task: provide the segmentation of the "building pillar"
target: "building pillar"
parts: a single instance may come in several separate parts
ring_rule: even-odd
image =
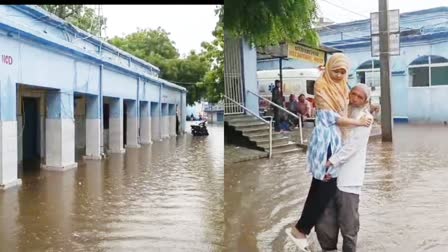
[[[151,102],[150,111],[151,109],[151,137],[153,141],[160,141],[161,139],[161,135],[159,129],[160,119],[159,108],[160,104],[155,102]]]
[[[86,98],[86,154],[83,159],[92,159],[97,160],[101,159],[101,134],[102,126],[101,122],[102,122],[100,110],[101,108],[100,100],[99,96],[95,95],[87,95]]]
[[[165,138],[169,137],[169,119],[168,108],[168,104],[164,103],[162,103],[162,118],[161,122],[162,122],[161,126],[162,132],[162,136],[161,134],[162,139]]]
[[[137,109],[138,109],[137,102],[132,100],[133,101],[126,101],[127,103],[127,118],[126,123],[127,121],[126,134],[126,147],[131,148],[140,148],[140,146],[138,143],[138,127],[139,123]]]
[[[151,138],[151,126],[150,107],[149,102],[141,102],[140,111],[140,143],[143,144],[150,144],[152,143]]]
[[[74,100],[73,92],[63,92],[57,91],[55,92],[51,92],[47,94],[47,106],[46,131],[45,135],[46,137],[45,145],[46,147],[45,164],[42,165],[42,168],[48,170],[63,171],[78,167],[75,161],[75,136],[74,113]]]
[[[18,170],[17,129],[16,106],[16,93],[17,95],[16,84],[9,78],[0,78],[0,89],[1,93],[0,102],[0,190],[4,190],[21,184],[21,179],[18,178]]]
[[[109,153],[125,153],[125,149],[123,147],[123,99],[119,98],[110,98],[110,105],[109,128]]]
[[[186,131],[186,96],[186,92],[182,92],[181,95],[181,100],[179,108],[179,112],[180,128],[179,130],[181,135],[183,135]]]
[[[170,137],[174,137],[177,136],[176,131],[176,116],[175,105],[173,104],[169,104],[169,126],[170,124],[169,131],[169,135]]]

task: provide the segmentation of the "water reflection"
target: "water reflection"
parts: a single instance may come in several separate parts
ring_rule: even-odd
[[[195,138],[189,134],[170,139],[137,149],[127,149],[126,155],[112,154],[104,162],[88,161],[81,163],[77,169],[63,173],[24,169],[22,188],[0,192],[0,226],[2,232],[0,236],[0,251],[221,251],[223,246],[223,127],[209,125],[209,137]]]
[[[446,184],[448,177],[446,170],[448,159],[448,127],[416,125],[395,125],[394,143],[383,143],[379,140],[373,140],[369,142],[365,185],[362,192],[360,205],[361,227],[358,239],[358,251],[448,251],[448,223],[446,216],[448,205],[444,200],[448,195]],[[226,231],[225,235],[226,251],[296,251],[294,245],[289,241],[284,233],[285,228],[296,221],[303,205],[311,180],[304,172],[305,156],[302,152],[279,159],[252,161],[225,166],[225,209]],[[311,239],[315,250],[320,251],[313,232]]]

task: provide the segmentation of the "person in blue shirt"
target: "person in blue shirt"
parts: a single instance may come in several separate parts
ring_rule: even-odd
[[[349,89],[347,81],[347,73],[349,69],[349,62],[347,57],[341,53],[336,53],[329,60],[326,65],[323,75],[316,81],[315,88],[315,98],[317,110],[316,115],[316,124],[311,136],[307,152],[307,169],[313,176],[309,192],[301,214],[300,218],[294,227],[285,230],[288,235],[302,251],[309,251],[309,247],[306,236],[316,224],[318,219],[324,211],[326,206],[335,194],[337,190],[336,180],[338,175],[336,169],[327,169],[326,164],[331,155],[341,149],[344,140],[349,132],[347,127],[354,126],[370,126],[373,120],[364,118],[358,120],[347,118],[348,101]]]

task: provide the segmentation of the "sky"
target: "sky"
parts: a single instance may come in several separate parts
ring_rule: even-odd
[[[123,36],[137,31],[137,28],[146,29],[157,29],[159,26],[169,33],[170,39],[175,42],[175,46],[181,56],[186,55],[192,50],[201,51],[201,42],[206,41],[211,42],[214,38],[212,33],[219,18],[215,14],[216,5],[102,5],[102,13],[107,19],[105,35],[110,38],[114,36]],[[89,5],[89,7],[94,7],[97,11],[98,5]]]
[[[357,20],[370,18],[370,12],[378,12],[378,0],[317,0],[319,16],[327,18],[337,23],[346,22]],[[399,9],[401,13],[443,6],[448,7],[448,0],[388,0],[389,10],[395,9]]]

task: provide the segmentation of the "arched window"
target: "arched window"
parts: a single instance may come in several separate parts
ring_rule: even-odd
[[[410,86],[413,87],[424,87],[444,85],[448,85],[448,59],[440,56],[432,55],[425,55],[418,58],[411,62],[409,66]]]
[[[366,84],[366,85],[370,86],[373,90],[380,87],[380,61],[375,59],[371,59],[366,61],[359,66],[356,70],[357,82]]]

